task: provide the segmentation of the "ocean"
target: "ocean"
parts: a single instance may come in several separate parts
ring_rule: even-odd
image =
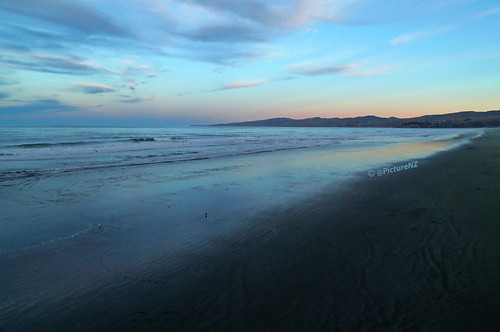
[[[376,146],[394,145],[416,141],[420,142],[455,137],[457,133],[474,132],[470,130],[401,129],[305,128],[195,127],[173,128],[135,128],[51,127],[0,127],[0,155],[1,159],[0,180],[7,180],[22,177],[54,175],[58,173],[105,168],[125,167],[177,162],[184,163],[207,159],[211,159],[285,150],[336,146],[338,150],[368,148]]]
[[[437,152],[456,147],[481,134],[482,130],[472,129],[302,128],[185,127],[177,128],[25,127],[0,127],[0,330],[13,331],[112,329],[133,330],[137,321],[148,321],[145,316],[160,310],[158,300],[164,298],[173,303],[185,301],[188,295],[181,292],[177,286],[210,268],[213,257],[224,257],[228,252],[217,252],[218,244],[231,242],[240,251],[246,241],[265,241],[267,235],[276,231],[275,225],[267,223],[268,217],[289,204],[298,204],[317,194],[348,187],[350,178],[373,176],[369,172],[396,163],[419,161],[419,167],[425,167],[424,158]],[[383,176],[403,176],[410,169]],[[146,294],[153,294],[150,302]]]

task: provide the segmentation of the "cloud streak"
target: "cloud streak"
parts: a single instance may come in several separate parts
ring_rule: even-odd
[[[293,74],[309,76],[315,76],[336,74],[356,68],[358,66],[351,64],[340,66],[325,66],[313,64],[294,64],[287,67],[286,69]]]
[[[238,80],[232,81],[228,83],[222,87],[211,91],[211,92],[215,92],[229,90],[239,89],[250,88],[263,85],[281,81],[286,81],[295,79],[292,77],[287,76],[273,79],[265,79],[243,80]],[[187,93],[183,93],[179,95],[184,95]]]
[[[16,84],[20,83],[16,80],[10,79],[2,77],[0,77],[0,86],[7,86]]]
[[[500,6],[498,6],[482,12],[476,15],[476,18],[481,18],[485,17],[499,13],[500,13]]]
[[[76,30],[87,35],[106,35],[116,37],[127,38],[134,37],[133,33],[126,28],[117,23],[108,15],[106,15],[88,6],[80,4],[76,1],[46,0],[18,0],[14,1],[2,2],[2,9],[18,14],[26,16],[45,22]]]
[[[65,112],[69,112],[82,111],[82,109],[78,107],[68,104],[62,102],[56,99],[43,99],[39,100],[33,101],[26,104],[15,106],[8,106],[0,107],[0,116],[10,115],[33,114],[56,113]]]
[[[382,75],[391,73],[393,67],[389,66],[385,66],[385,67],[374,68],[365,70],[355,71],[346,73],[341,75],[343,77],[362,77],[378,75]]]
[[[222,0],[177,0],[183,3],[204,8],[208,11],[216,12],[220,14],[225,14],[237,21],[249,22],[257,25],[282,29],[296,29],[303,26],[309,22],[314,20],[318,20],[337,23],[339,24],[346,23],[346,17],[345,13],[349,7],[355,4],[359,7],[362,3],[358,0],[339,0],[335,1],[327,0],[299,0],[276,3],[265,1],[250,0],[244,1]]]
[[[179,35],[194,41],[207,42],[241,43],[256,42],[262,42],[267,40],[268,36],[261,31],[253,27],[237,25],[225,25],[217,24],[215,25],[203,26],[193,32],[189,32],[179,33]]]
[[[228,90],[247,88],[263,85],[268,83],[272,81],[265,79],[258,79],[256,80],[239,80],[230,82],[222,87],[212,91],[214,92]]]
[[[421,32],[417,32],[413,33],[401,35],[391,40],[390,44],[393,46],[397,46],[412,42],[421,39],[425,38],[425,34]]]
[[[45,72],[60,74],[72,74],[77,75],[108,72],[110,71],[86,59],[79,59],[43,53],[18,53],[20,54],[4,55],[0,55],[0,63],[9,66],[19,69],[32,71]]]
[[[133,98],[121,100],[119,100],[119,102],[124,103],[135,104],[144,102],[153,100],[153,97],[145,97],[141,98]]]
[[[104,85],[89,83],[76,82],[72,84],[76,89],[87,94],[94,94],[107,93],[116,91],[116,89]]]
[[[447,26],[433,31],[423,31],[406,34],[401,35],[391,40],[390,43],[393,46],[398,46],[409,43],[428,38],[433,37],[440,34],[451,30],[455,28],[451,26]]]

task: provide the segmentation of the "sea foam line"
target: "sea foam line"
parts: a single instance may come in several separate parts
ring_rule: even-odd
[[[5,251],[0,251],[0,255],[8,254],[21,251],[37,248],[47,245],[54,244],[54,243],[70,239],[89,232],[92,228],[90,225],[87,229],[65,236],[51,239],[40,243],[23,247],[13,249]]]

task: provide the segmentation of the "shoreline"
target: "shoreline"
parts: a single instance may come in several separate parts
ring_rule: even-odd
[[[495,280],[499,272],[499,228],[494,217],[498,212],[500,130],[487,130],[484,135],[466,144],[420,159],[418,168],[379,177],[370,178],[366,171],[361,171],[350,181],[331,186],[318,195],[297,199],[246,218],[252,227],[225,237],[216,238],[200,252],[180,254],[178,258],[187,263],[170,268],[167,257],[158,265],[148,262],[134,274],[102,275],[107,281],[50,303],[39,303],[26,321],[14,323],[14,311],[9,312],[8,326],[0,322],[0,328],[37,331],[49,328],[69,330],[208,330],[364,330],[472,330],[493,331],[499,328],[499,282]]]

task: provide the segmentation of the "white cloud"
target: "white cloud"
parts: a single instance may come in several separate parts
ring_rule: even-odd
[[[292,73],[301,75],[314,76],[333,74],[335,74],[346,71],[351,70],[358,66],[354,64],[349,64],[340,66],[326,65],[319,64],[312,62],[303,63],[293,64],[286,67],[287,70]]]
[[[111,72],[111,71],[93,62],[86,59],[36,52],[12,52],[8,53],[0,54],[0,63],[14,68],[31,71],[46,72],[61,74],[71,74],[76,75]]]
[[[393,46],[397,46],[424,39],[432,37],[440,34],[454,29],[456,27],[452,26],[447,26],[431,31],[422,31],[406,34],[401,35],[391,40],[390,43]]]
[[[229,90],[232,89],[247,88],[262,85],[270,82],[270,80],[266,79],[258,79],[254,80],[241,80],[233,81],[223,86],[222,88],[214,90],[215,91]]]
[[[343,77],[361,77],[379,75],[387,74],[391,73],[394,68],[390,66],[384,66],[386,67],[381,67],[363,70],[350,72],[340,75]]]
[[[391,45],[396,46],[404,44],[415,41],[420,39],[425,38],[425,34],[421,32],[416,32],[414,33],[401,35],[391,40]]]
[[[498,6],[482,12],[476,15],[476,18],[481,18],[495,14],[500,13],[500,6]]]
[[[141,98],[133,98],[129,99],[119,100],[119,102],[126,103],[134,104],[143,102],[147,101],[151,101],[155,99],[152,97],[143,97]]]
[[[81,91],[88,94],[94,94],[103,93],[114,92],[116,89],[103,85],[91,83],[75,82],[74,81],[73,85],[76,88]]]

